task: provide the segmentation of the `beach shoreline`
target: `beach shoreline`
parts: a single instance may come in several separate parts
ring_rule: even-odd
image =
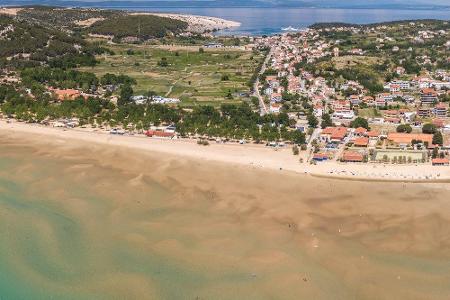
[[[201,161],[208,161],[256,169],[262,169],[280,172],[287,172],[303,176],[311,176],[319,178],[336,179],[358,181],[435,183],[450,182],[450,168],[432,166],[427,164],[411,165],[349,164],[334,162],[326,162],[313,165],[306,163],[300,163],[300,158],[306,159],[306,152],[301,152],[300,156],[294,156],[290,147],[276,149],[262,145],[247,144],[243,145],[234,143],[222,144],[213,143],[208,146],[201,146],[193,139],[180,139],[172,140],[149,138],[143,135],[127,136],[112,135],[106,132],[95,132],[90,129],[64,129],[48,127],[17,122],[8,122],[0,120],[0,134],[7,135],[12,137],[44,140],[49,143],[63,143],[70,140],[75,140],[86,145],[93,144],[99,144],[112,147],[124,147],[142,152],[151,152],[155,154],[173,156]]]

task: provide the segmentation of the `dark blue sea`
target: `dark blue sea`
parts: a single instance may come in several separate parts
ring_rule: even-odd
[[[153,8],[147,8],[143,7],[135,8],[120,7],[120,9],[136,10],[158,12],[167,12],[191,14],[218,17],[235,21],[241,22],[241,27],[220,32],[219,34],[254,35],[273,34],[282,32],[281,29],[291,26],[295,28],[305,28],[312,24],[320,22],[340,22],[362,24],[401,20],[432,19],[450,20],[450,10],[409,10],[387,9],[332,9],[298,8]]]

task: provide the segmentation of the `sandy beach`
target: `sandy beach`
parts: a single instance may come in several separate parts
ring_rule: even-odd
[[[121,146],[136,150],[154,152],[160,155],[172,155],[202,160],[245,166],[252,169],[265,169],[283,172],[291,172],[302,175],[342,179],[384,181],[417,182],[450,182],[450,166],[433,166],[429,164],[405,165],[359,164],[332,162],[325,162],[314,165],[299,162],[300,158],[306,159],[307,153],[301,152],[300,156],[293,156],[290,146],[276,149],[260,145],[248,144],[242,145],[234,143],[220,144],[213,142],[208,146],[198,146],[196,141],[183,139],[169,140],[149,138],[142,135],[128,136],[111,135],[106,132],[95,132],[90,129],[62,129],[22,123],[18,122],[8,123],[2,120],[0,124],[0,131],[11,135],[20,134],[49,138],[50,142],[73,139],[87,143],[97,143],[110,146]]]
[[[154,15],[183,21],[188,23],[188,31],[196,33],[202,33],[206,31],[210,31],[221,30],[236,27],[240,27],[241,23],[234,21],[213,17],[205,16],[189,15],[181,14],[159,13],[154,13],[141,12],[137,13],[132,13],[132,15]]]

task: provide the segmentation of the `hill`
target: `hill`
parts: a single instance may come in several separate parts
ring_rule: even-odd
[[[17,17],[31,23],[37,24],[48,27],[54,27],[60,29],[67,29],[72,30],[77,27],[83,27],[82,22],[88,20],[103,19],[116,16],[124,15],[125,12],[117,10],[104,10],[89,8],[66,8],[40,5],[38,6],[29,6],[21,8],[17,13]]]
[[[162,17],[151,15],[127,15],[125,16],[114,17],[104,20],[95,22],[89,29],[91,33],[114,36],[116,38],[135,37],[141,40],[152,38],[159,38],[174,33],[178,33],[188,28],[188,24],[186,22],[178,20]]]
[[[88,44],[81,38],[56,29],[48,28],[15,18],[8,16],[0,15],[0,66],[16,67],[21,66],[33,66],[47,64],[60,67],[64,67],[82,65],[91,65],[95,64],[94,54],[102,50]]]

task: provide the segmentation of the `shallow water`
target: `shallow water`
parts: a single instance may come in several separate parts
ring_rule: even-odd
[[[233,167],[176,158],[163,158],[134,152],[124,148],[109,149],[105,147],[64,142],[54,146],[44,142],[0,136],[0,299],[197,299],[425,299],[448,299],[450,295],[450,194],[445,185],[430,186],[336,181]]]

